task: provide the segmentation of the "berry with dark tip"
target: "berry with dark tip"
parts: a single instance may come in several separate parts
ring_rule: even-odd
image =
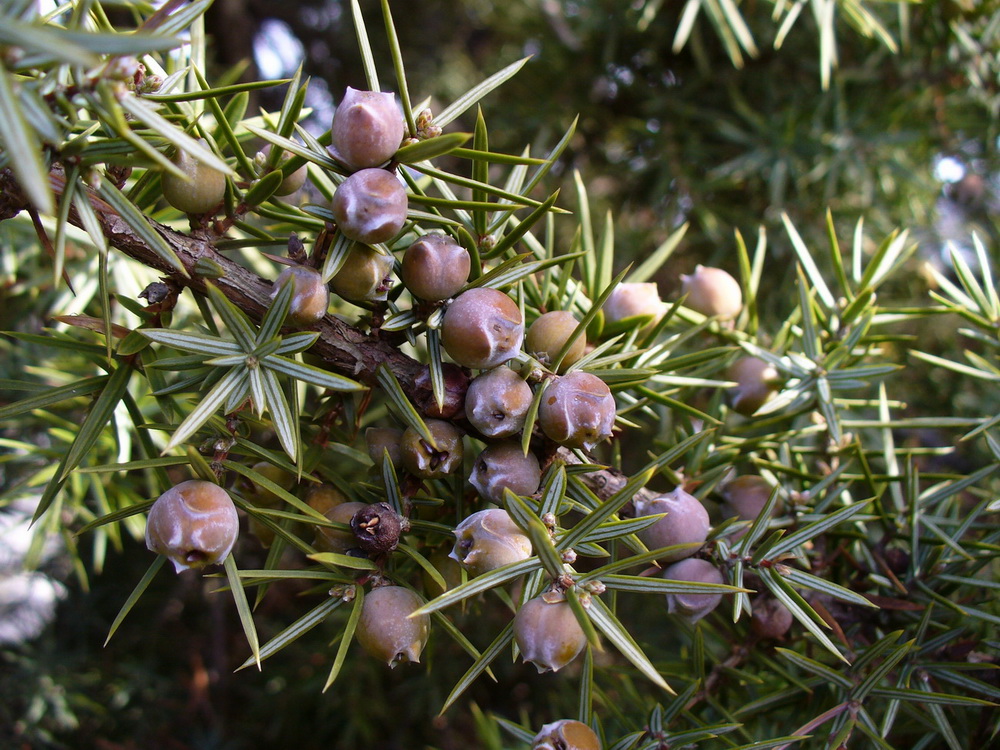
[[[456,542],[450,557],[462,565],[471,576],[477,576],[508,564],[528,559],[532,553],[532,545],[524,531],[514,523],[507,511],[500,509],[489,509],[474,513],[462,521],[455,530]]]
[[[146,526],[145,536],[148,549],[165,556],[172,562],[177,572],[191,568],[200,568],[223,561],[230,553],[238,537],[239,521],[235,505],[226,490],[216,484],[201,480],[188,480],[169,489],[156,500],[150,509]]]
[[[403,662],[417,663],[429,636],[430,628],[430,615],[409,616],[422,605],[420,598],[411,590],[398,586],[383,586],[373,590],[365,596],[356,632],[357,639],[366,651],[392,668]]]
[[[539,672],[558,671],[576,658],[586,645],[587,639],[570,606],[563,595],[555,592],[548,592],[524,603],[518,611],[514,620],[514,636],[524,661],[533,663]]]
[[[446,476],[461,467],[463,455],[462,436],[460,431],[451,423],[441,420],[426,420],[425,424],[434,439],[433,444],[429,442],[415,429],[408,427],[403,434],[400,447],[403,466],[413,475],[426,479]]]
[[[465,413],[470,423],[483,435],[491,438],[506,437],[519,433],[523,427],[533,396],[530,386],[514,371],[506,367],[498,367],[482,373],[472,380],[468,388],[465,399]]]
[[[604,439],[611,437],[616,411],[615,401],[607,385],[598,377],[586,372],[576,371],[555,379],[542,396],[538,414],[538,424],[548,438],[564,446],[589,450]]]
[[[541,470],[538,460],[532,452],[524,453],[519,442],[513,441],[504,441],[486,446],[477,458],[469,481],[483,498],[497,504],[502,504],[505,488],[519,495],[532,495],[537,491],[541,478]]]

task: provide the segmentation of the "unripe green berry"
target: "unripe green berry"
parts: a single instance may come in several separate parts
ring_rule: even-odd
[[[323,483],[311,485],[305,495],[305,501],[312,509],[324,514],[329,510],[348,501],[346,496],[338,489],[332,485]]]
[[[272,297],[274,297],[284,284],[291,283],[293,291],[288,313],[288,321],[297,326],[310,326],[316,324],[325,316],[329,303],[329,290],[322,280],[322,276],[317,270],[307,266],[288,266],[280,273],[273,286]]]
[[[533,662],[539,672],[558,671],[578,656],[587,643],[586,637],[565,597],[554,592],[548,592],[524,603],[515,616],[513,628],[515,639],[525,662]]]
[[[538,424],[548,438],[567,447],[590,450],[599,442],[611,436],[616,412],[615,400],[606,384],[599,378],[586,372],[576,371],[555,379],[542,396],[538,414]]]
[[[171,173],[164,173],[160,181],[164,197],[171,206],[189,214],[204,214],[215,210],[225,197],[226,179],[223,173],[198,161],[186,152],[179,150],[173,158],[174,163],[184,175],[183,178]],[[199,138],[200,145],[207,146],[206,140]]]
[[[326,526],[317,526],[315,535],[314,546],[322,552],[332,552],[342,554],[359,546],[352,530],[343,530]],[[322,513],[330,521],[349,526],[353,517],[357,512],[366,507],[366,503],[356,502],[347,502],[333,506]]]
[[[434,445],[429,444],[413,427],[408,427],[403,434],[400,446],[402,464],[411,474],[423,478],[440,478],[453,472],[462,466],[463,449],[461,432],[448,421],[429,419],[424,422],[434,439]]]
[[[409,589],[398,586],[383,586],[373,590],[365,596],[356,632],[357,639],[364,649],[379,660],[384,661],[392,668],[403,662],[418,663],[421,652],[428,639],[430,630],[430,616],[425,614],[414,617],[409,616],[422,605],[420,598]]]
[[[342,267],[330,280],[330,288],[341,297],[352,302],[378,301],[386,299],[388,290],[392,287],[390,278],[393,262],[391,255],[381,253],[366,244],[356,243],[352,246]]]
[[[520,310],[514,300],[504,293],[490,288],[473,288],[462,293],[447,307],[441,327],[441,342],[449,356],[460,365],[475,369],[491,369],[506,362],[518,354],[524,335],[524,325]]]
[[[230,553],[238,537],[239,521],[235,505],[227,492],[215,483],[199,480],[188,480],[168,489],[154,503],[149,512],[145,535],[148,549],[169,558],[178,573],[188,568],[200,568],[223,561]]]
[[[243,496],[256,506],[270,508],[279,507],[284,501],[273,491],[249,479],[244,479],[243,484]],[[283,469],[266,461],[260,461],[251,466],[252,470],[285,490],[290,490],[296,483],[296,477]]]
[[[471,259],[467,250],[445,234],[426,234],[410,245],[404,254],[401,265],[401,277],[405,285],[413,295],[423,300],[436,301],[448,299],[460,291],[467,281],[471,266]]]
[[[408,203],[406,191],[394,173],[382,169],[372,168],[359,171],[351,175],[337,187],[332,200],[331,209],[340,231],[349,239],[365,244],[385,243],[397,235],[405,222]]]
[[[504,509],[489,509],[474,513],[462,521],[455,530],[456,542],[450,557],[460,563],[471,576],[477,576],[505,565],[528,559],[532,553],[532,545],[524,531],[516,525]]]
[[[726,379],[737,382],[738,386],[729,393],[733,409],[744,416],[753,416],[775,393],[779,387],[779,373],[773,365],[757,357],[747,356],[739,359],[726,371]]]
[[[541,469],[537,459],[533,453],[524,453],[519,442],[511,441],[504,441],[490,445],[482,451],[476,460],[470,478],[470,482],[484,499],[497,504],[502,504],[505,488],[519,495],[532,495],[537,491],[541,476]]]
[[[364,434],[368,453],[376,468],[381,469],[383,464],[385,454],[387,450],[394,468],[398,470],[402,468],[401,445],[403,430],[398,428],[388,427],[369,427]]]
[[[695,583],[724,584],[724,579],[717,567],[710,562],[699,558],[688,558],[675,563],[664,569],[662,575],[663,579]],[[723,594],[667,594],[668,612],[679,616],[691,623],[695,622],[713,611],[721,601]]]
[[[284,177],[278,188],[275,191],[274,195],[282,197],[290,195],[301,189],[305,183],[308,175],[307,165],[303,165]]]
[[[349,87],[335,111],[331,129],[331,142],[335,156],[353,169],[376,167],[388,161],[398,149],[404,136],[403,116],[392,93],[359,90]]]
[[[648,316],[652,318],[650,325],[655,324],[665,313],[667,306],[661,299],[658,292],[656,283],[650,282],[640,283],[621,283],[611,293],[602,309],[604,313],[606,325],[617,324],[627,319],[642,316]]]
[[[555,358],[580,323],[569,311],[551,311],[543,314],[532,323],[525,336],[525,350],[545,366],[552,367]],[[580,359],[586,351],[586,336],[582,333],[574,342],[562,360],[559,369],[560,373]]]
[[[742,309],[742,290],[736,279],[722,269],[697,265],[694,274],[681,276],[683,294],[687,295],[684,304],[689,308],[709,317],[717,317],[722,320],[729,320],[738,316]]]
[[[677,486],[672,492],[649,499],[640,498],[633,501],[637,517],[664,513],[668,514],[636,535],[651,550],[682,544],[703,543],[706,539],[711,526],[708,512],[698,499]],[[662,562],[670,562],[691,556],[699,550],[696,546],[686,549],[665,553],[657,558]]]
[[[484,436],[494,438],[511,436],[522,430],[533,396],[531,388],[517,373],[506,367],[499,367],[482,373],[472,380],[468,388],[465,399],[465,413],[471,424]]]
[[[589,726],[579,721],[564,719],[544,725],[541,730],[533,739],[532,750],[601,750],[601,746],[598,736]]]

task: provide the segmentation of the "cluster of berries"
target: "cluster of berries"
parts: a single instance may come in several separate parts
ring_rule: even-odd
[[[464,430],[487,445],[473,461],[469,482],[484,502],[501,506],[506,489],[526,497],[538,492],[543,468],[538,455],[551,455],[552,444],[589,451],[611,436],[617,407],[609,386],[596,375],[572,367],[587,354],[587,339],[578,319],[568,311],[543,312],[526,328],[521,306],[500,289],[467,286],[472,264],[468,250],[445,233],[422,234],[406,248],[398,265],[385,245],[398,238],[407,221],[408,195],[392,161],[405,136],[402,114],[392,94],[349,89],[333,117],[330,152],[348,172],[333,194],[331,209],[339,233],[353,244],[339,272],[325,283],[319,271],[307,265],[290,265],[278,275],[274,287],[293,286],[288,322],[298,326],[316,325],[328,312],[331,290],[350,302],[384,302],[394,269],[421,310],[437,311],[441,346],[456,365],[478,372],[467,387],[463,410],[424,420],[431,438],[414,428],[372,427],[366,433],[368,452],[377,468],[387,455],[394,466],[419,481],[439,479],[464,469]],[[214,483],[195,480],[179,484],[162,495],[150,511],[146,534],[149,548],[168,557],[178,570],[223,562],[237,539],[239,520],[229,493]],[[679,487],[672,492],[634,503],[636,516],[666,514],[638,536],[651,549],[667,548],[659,558],[665,579],[723,584],[723,576],[711,562],[694,556],[712,529],[707,511],[699,500]],[[331,485],[313,485],[305,501],[330,523],[315,526],[315,549],[340,554],[361,551],[378,561],[393,552],[409,522],[386,503],[353,503]],[[418,661],[431,626],[428,615],[412,616],[423,602],[413,590],[378,578],[364,599],[356,636],[365,649],[393,666],[402,661]],[[586,637],[560,587],[554,587],[523,604],[515,615],[514,634],[522,656],[543,671],[561,669],[586,646]],[[476,511],[457,524],[451,557],[472,577],[530,558],[532,541],[502,507]],[[743,308],[740,285],[724,270],[699,266],[691,276],[681,276],[685,307],[724,323],[737,317]],[[190,181],[163,175],[164,196],[172,205],[192,215],[216,211],[227,189],[224,176],[180,153],[176,164]],[[653,283],[624,283],[613,290],[603,309],[606,326],[635,324],[649,331],[667,311]],[[773,395],[778,373],[764,360],[744,356],[727,373],[737,384],[731,406],[750,416]],[[725,498],[733,515],[753,520],[771,493],[750,478],[728,483]],[[595,734],[580,722],[557,722],[542,729],[534,747],[599,747]],[[694,622],[719,604],[721,594],[669,595],[668,610]],[[274,494],[252,483],[241,490],[256,507],[278,507],[282,501]],[[285,489],[293,488],[296,478],[263,461],[253,469]],[[536,434],[531,443],[542,452],[523,451],[521,438],[529,412],[537,400]],[[276,194],[288,195],[302,187],[307,177],[304,167],[284,176]],[[251,530],[267,547],[274,533],[251,517]]]

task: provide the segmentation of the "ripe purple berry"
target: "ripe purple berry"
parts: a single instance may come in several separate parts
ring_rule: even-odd
[[[316,324],[325,316],[329,303],[329,290],[322,280],[322,275],[315,269],[305,266],[288,266],[280,273],[273,286],[272,298],[284,284],[291,283],[293,291],[288,316],[290,322],[298,326],[308,326]]]
[[[405,222],[408,203],[405,189],[393,172],[375,168],[361,170],[353,174],[337,187],[332,200],[331,209],[340,231],[349,239],[365,244],[373,244],[387,242],[397,235]]]
[[[438,301],[447,299],[459,292],[466,282],[471,269],[471,259],[467,250],[444,234],[427,234],[411,244],[404,254],[401,265],[401,277],[407,289],[418,298],[430,301]]]
[[[532,544],[522,529],[516,525],[504,509],[489,509],[474,513],[461,522],[455,530],[456,540],[453,550],[449,556],[460,564],[474,577],[508,564],[521,561],[530,557],[532,553]]]
[[[718,568],[710,562],[699,558],[687,558],[665,568],[662,574],[663,579],[696,583],[724,584],[724,580]],[[722,594],[695,594],[667,594],[668,613],[679,615],[692,624],[714,610],[722,600]]]
[[[391,273],[393,265],[393,259],[391,255],[381,253],[366,244],[355,243],[351,248],[342,267],[330,280],[330,288],[341,297],[352,302],[378,301],[386,299],[388,291],[391,287]]]
[[[603,308],[606,324],[611,325],[633,317],[648,316],[652,318],[650,325],[655,324],[663,315],[667,308],[666,304],[662,302],[655,283],[649,282],[641,283],[621,283],[610,294]]]
[[[511,436],[521,431],[533,397],[531,388],[517,373],[506,367],[498,367],[479,375],[471,381],[466,394],[465,403],[465,413],[471,424],[486,437],[494,438]]]
[[[398,149],[404,135],[404,128],[402,114],[392,93],[359,90],[349,87],[335,111],[331,131],[331,142],[336,156],[353,169],[376,167],[388,161]]]
[[[541,476],[540,464],[534,454],[530,452],[525,455],[519,443],[514,441],[505,441],[487,446],[476,459],[470,481],[482,498],[501,505],[505,488],[519,495],[532,495],[537,491]]]
[[[178,573],[189,568],[200,568],[223,561],[230,554],[238,535],[239,521],[235,505],[227,492],[218,485],[203,480],[188,480],[169,489],[158,498],[150,509],[146,526],[146,542],[148,549],[170,559]]]
[[[717,317],[722,320],[729,320],[737,317],[742,309],[742,290],[736,279],[722,269],[697,265],[693,275],[681,275],[682,293],[687,295],[684,304],[689,308],[709,317]]]
[[[447,309],[441,327],[441,342],[447,352],[455,362],[463,366],[476,369],[488,369],[499,366],[516,356],[520,348],[524,334],[523,318],[517,304],[507,294],[491,288],[473,288],[464,292],[455,299]]]
[[[651,550],[682,544],[695,543],[703,543],[707,537],[711,525],[707,510],[697,498],[678,487],[672,492],[646,500],[641,498],[634,501],[636,516],[653,515],[664,513],[668,514],[637,534],[641,541]],[[670,562],[691,556],[699,550],[696,546],[688,549],[665,553],[658,558],[661,562]]]
[[[579,721],[564,719],[544,725],[541,730],[533,739],[532,750],[601,750],[599,738],[589,726]]]
[[[543,314],[532,323],[525,336],[525,350],[546,367],[552,367],[555,358],[580,323],[569,311],[551,311]],[[559,372],[563,371],[580,359],[586,351],[586,336],[582,334],[574,342],[560,363]]]
[[[555,379],[542,396],[538,414],[538,423],[548,438],[567,447],[591,450],[599,442],[611,436],[616,412],[615,400],[606,384],[599,378],[586,372],[576,371]]]
[[[586,645],[587,639],[570,606],[562,594],[548,592],[524,603],[514,618],[514,636],[524,661],[534,663],[539,672],[557,671],[577,657]]]
[[[462,436],[460,431],[448,421],[430,419],[424,421],[434,440],[433,445],[424,439],[417,431],[410,426],[404,431],[400,446],[402,464],[411,474],[423,478],[439,478],[447,475],[461,467],[463,455]]]
[[[755,634],[762,638],[777,640],[783,639],[793,623],[794,618],[790,610],[782,603],[776,599],[768,596],[758,596],[753,600],[752,609],[751,628]]]
[[[425,614],[414,617],[409,616],[422,605],[420,598],[409,589],[398,586],[383,586],[373,590],[365,596],[356,633],[359,642],[365,650],[378,659],[385,662],[392,668],[403,662],[419,662],[420,654],[428,639],[430,628],[430,616]]]

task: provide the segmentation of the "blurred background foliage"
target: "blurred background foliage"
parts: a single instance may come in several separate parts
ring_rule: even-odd
[[[691,222],[683,244],[657,278],[664,298],[677,294],[680,276],[702,262],[736,271],[733,229],[750,239],[767,227],[771,261],[758,298],[761,317],[778,327],[792,304],[767,292],[791,288],[796,269],[780,216],[788,214],[809,246],[825,244],[828,207],[839,236],[849,239],[860,216],[870,239],[906,226],[919,247],[890,292],[902,304],[926,297],[931,267],[951,275],[946,244],[968,251],[975,230],[995,264],[1000,233],[1000,8],[995,0],[947,0],[919,3],[839,1],[605,0],[411,0],[394,8],[411,87],[445,103],[517,58],[532,55],[524,69],[488,100],[491,148],[514,153],[533,141],[535,154],[550,146],[579,115],[575,138],[555,173],[565,181],[563,204],[572,207],[572,171],[583,174],[598,226],[613,211],[619,265],[648,255],[683,223]],[[91,538],[64,538],[82,553],[75,572],[66,558],[26,550],[52,579],[66,582],[65,592],[36,594],[38,607],[60,600],[56,625],[0,646],[0,745],[21,748],[316,748],[511,747],[510,737],[493,736],[485,714],[454,712],[432,720],[464,666],[441,663],[433,683],[417,672],[360,662],[323,696],[331,650],[320,633],[294,643],[264,671],[230,672],[247,648],[229,597],[203,595],[207,584],[197,577],[160,577],[106,649],[99,646],[149,554],[137,544],[123,544],[99,578],[90,578]],[[365,82],[346,2],[216,0],[205,19],[213,73],[250,78],[286,76],[303,62],[318,129],[326,129],[335,94]],[[906,413],[980,417],[1000,411],[994,383],[970,390],[969,381],[911,359]],[[513,720],[572,707],[576,698],[519,668],[515,676],[499,674],[503,692],[480,680],[468,694],[477,705]],[[36,331],[65,291],[27,283],[17,254],[3,254],[2,329]],[[654,643],[650,657],[668,669],[685,670],[689,633],[660,632],[662,617],[634,617],[640,641]],[[258,610],[258,627],[264,640],[306,609],[293,589],[283,588]],[[954,324],[930,318],[920,347],[938,356],[961,360]],[[630,680],[605,685],[602,703],[622,710],[644,702]],[[30,344],[3,346],[3,377],[12,377],[37,360]],[[29,436],[4,430],[3,438],[46,447],[66,425],[52,424]],[[789,727],[800,709],[812,717],[825,704],[817,697],[815,706],[788,705],[774,710],[774,727]],[[469,615],[456,622],[477,643],[487,642],[494,632]],[[24,227],[6,221],[0,228],[5,249],[25,246]],[[260,107],[278,109],[282,91],[256,93]],[[959,455],[963,471],[973,470],[983,457]],[[712,630],[713,649],[725,651],[727,638]],[[377,59],[389,58],[375,33]],[[16,484],[18,475],[4,471],[4,485]]]

